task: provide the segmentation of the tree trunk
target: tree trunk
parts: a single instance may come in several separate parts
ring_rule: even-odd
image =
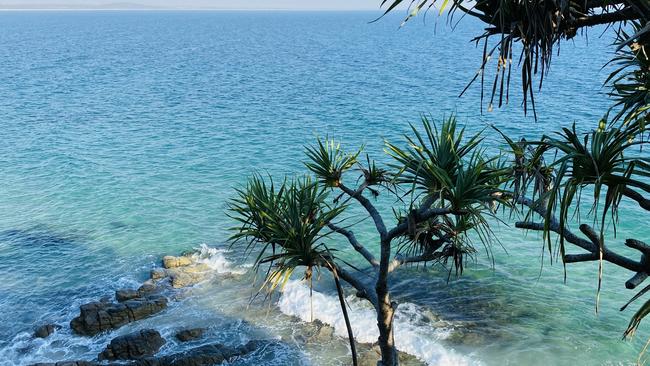
[[[397,352],[394,342],[393,331],[394,308],[390,301],[390,297],[387,291],[382,291],[378,288],[379,302],[377,311],[377,315],[379,335],[378,343],[379,343],[382,358],[378,365],[385,366],[397,366],[399,363]],[[379,292],[384,292],[381,295]]]
[[[347,311],[345,300],[343,292],[336,269],[332,266],[331,268],[335,282],[340,303],[346,326],[348,332],[348,336],[351,349],[353,366],[358,366],[357,356],[354,337],[352,329]]]

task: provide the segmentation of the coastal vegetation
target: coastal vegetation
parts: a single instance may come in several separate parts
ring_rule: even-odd
[[[390,297],[390,275],[402,266],[428,262],[447,263],[451,273],[461,274],[467,259],[477,253],[477,245],[485,246],[490,257],[492,243],[498,241],[491,227],[497,221],[517,217],[516,228],[542,232],[544,245],[551,258],[566,264],[598,261],[598,292],[602,281],[604,261],[633,272],[625,287],[637,289],[650,274],[650,246],[640,238],[618,239],[623,233],[616,231],[621,203],[630,201],[650,211],[650,159],[645,154],[648,142],[646,125],[650,117],[650,58],[650,4],[646,1],[462,1],[424,1],[412,3],[404,23],[422,11],[437,5],[453,19],[458,12],[476,17],[489,25],[485,32],[473,40],[483,43],[483,60],[471,84],[479,79],[483,89],[489,61],[495,57],[497,63],[487,110],[508,102],[512,64],[520,64],[524,112],[531,106],[537,120],[534,97],[535,76],[540,88],[560,41],[572,38],[583,28],[603,24],[612,26],[616,35],[614,68],[606,82],[614,103],[590,131],[578,131],[567,117],[567,127],[531,142],[501,133],[506,148],[499,154],[490,154],[481,144],[483,135],[466,136],[453,117],[437,124],[424,117],[421,128],[413,127],[404,146],[387,141],[386,150],[391,162],[384,167],[369,158],[361,159],[362,149],[349,153],[333,140],[319,139],[316,145],[307,147],[305,165],[311,176],[282,179],[281,183],[255,175],[230,204],[230,214],[238,223],[231,241],[256,256],[255,267],[263,273],[264,284],[270,291],[282,286],[299,267],[304,269],[304,278],[311,283],[316,271],[329,271],[333,275],[349,334],[352,356],[356,359],[353,336],[347,315],[342,280],[354,288],[358,296],[370,302],[376,311],[382,366],[399,364],[393,338],[393,315],[398,304]],[[361,243],[341,215],[353,204],[360,206],[372,221],[379,236],[375,243]],[[335,236],[345,239],[371,269],[361,269],[338,256]],[[394,197],[393,217],[387,220],[372,200],[381,194]],[[650,310],[650,300],[639,307],[624,334],[630,337]],[[647,285],[622,305],[621,311],[650,291]],[[384,1],[388,14],[403,1]],[[621,247],[635,249],[635,254]],[[571,252],[578,247],[582,253]]]

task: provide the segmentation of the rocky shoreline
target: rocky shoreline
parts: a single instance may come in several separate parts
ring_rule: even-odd
[[[149,279],[136,289],[120,289],[115,292],[114,299],[104,298],[97,301],[81,305],[79,315],[68,324],[75,335],[85,337],[91,337],[104,332],[110,332],[131,323],[154,316],[167,308],[169,300],[177,290],[195,285],[206,279],[212,270],[208,265],[199,262],[189,254],[180,256],[165,256],[162,260],[162,266],[151,270]],[[269,345],[277,341],[259,340],[251,341],[244,345],[234,348],[217,343],[204,345],[169,355],[155,356],[166,341],[156,329],[145,329],[113,338],[95,360],[81,360],[50,363],[36,363],[31,366],[85,366],[108,365],[159,366],[193,366],[216,365],[253,352],[260,347]],[[178,341],[183,342],[201,339],[204,334],[205,328],[180,329],[175,336]],[[63,327],[57,324],[46,324],[36,328],[33,337],[38,338],[46,338]]]
[[[208,265],[200,261],[190,253],[179,256],[166,256],[162,258],[161,266],[152,269],[148,279],[136,289],[128,288],[116,290],[112,299],[108,297],[79,306],[79,315],[70,321],[69,326],[73,334],[80,337],[91,337],[116,330],[126,325],[155,316],[167,309],[169,302],[181,295],[180,290],[193,286],[207,279],[213,271]],[[184,343],[203,340],[208,343],[174,353],[167,352],[163,355],[158,355],[159,351],[167,342],[156,329],[144,329],[112,338],[95,359],[37,363],[29,366],[199,366],[218,365],[250,354],[261,348],[280,344],[280,340],[253,340],[237,347],[231,347],[218,343],[209,343],[206,334],[206,328],[189,328],[180,326],[173,336],[176,342]],[[298,342],[305,343],[328,341],[335,337],[333,328],[317,320],[309,324],[309,329]],[[360,353],[360,365],[367,366],[376,365],[379,354],[377,347],[370,345],[359,345]],[[46,338],[64,327],[58,324],[44,324],[34,330],[33,338]],[[410,365],[421,364],[412,356],[400,353],[400,358]]]

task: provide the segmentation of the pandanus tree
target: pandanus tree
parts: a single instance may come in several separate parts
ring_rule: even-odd
[[[613,57],[608,66],[611,70],[606,82],[613,105],[603,113],[604,117],[592,131],[578,132],[575,126],[542,136],[538,141],[515,141],[504,135],[512,158],[506,163],[511,171],[507,186],[512,190],[511,201],[528,210],[523,220],[516,223],[516,227],[543,232],[544,244],[566,264],[589,261],[599,261],[599,291],[603,260],[609,262],[634,273],[625,286],[631,289],[637,288],[650,274],[650,246],[638,238],[626,238],[624,245],[640,253],[633,254],[606,244],[621,242],[617,237],[625,234],[616,230],[621,202],[629,201],[650,212],[650,178],[647,143],[647,127],[650,117],[650,0],[382,0],[381,5],[388,14],[407,4],[408,10],[403,24],[423,12],[436,8],[452,22],[465,17],[477,19],[487,26],[472,40],[483,47],[483,58],[478,61],[479,69],[460,95],[475,81],[481,80],[481,111],[484,103],[483,87],[488,86],[488,109],[509,101],[512,74],[519,74],[525,113],[530,105],[535,112],[534,88],[541,89],[553,57],[559,55],[560,43],[601,24],[607,30],[614,32]],[[650,300],[639,308],[625,332],[626,336],[632,335],[642,319],[650,313]],[[621,310],[650,291],[650,286],[645,286]],[[581,210],[583,196],[590,198],[593,204],[585,210]],[[570,254],[566,243],[585,251],[579,254]],[[606,236],[605,227],[610,223],[615,231]],[[493,65],[493,79],[488,79],[489,64]],[[581,233],[575,234],[571,227],[576,225]],[[599,35],[610,33],[597,30]]]
[[[489,246],[491,234],[487,219],[494,214],[497,205],[509,205],[509,201],[502,198],[502,187],[510,172],[491,159],[484,158],[480,135],[466,136],[453,117],[444,121],[439,128],[427,119],[423,118],[422,131],[412,126],[412,133],[406,137],[406,145],[385,143],[391,163],[382,168],[369,158],[359,160],[360,152],[345,153],[340,145],[330,140],[318,140],[314,146],[307,147],[305,166],[312,177],[286,179],[278,185],[259,176],[254,176],[230,203],[230,214],[237,222],[232,239],[234,246],[242,246],[255,256],[255,267],[262,276],[267,289],[272,290],[282,286],[297,269],[303,271],[303,278],[312,281],[314,270],[331,272],[335,280],[341,306],[346,310],[341,280],[356,290],[358,296],[368,301],[376,311],[382,365],[391,366],[399,364],[393,334],[393,319],[398,303],[391,297],[390,279],[393,272],[404,266],[427,262],[440,262],[449,266],[450,271],[462,272],[466,259],[475,253],[474,242],[479,241]],[[370,218],[378,235],[376,242],[362,243],[341,217],[353,204],[358,206],[363,214]],[[393,213],[389,219],[376,204],[375,197],[383,193],[396,197]],[[342,243],[351,247],[368,269],[361,274],[358,262],[352,264],[338,255]],[[354,359],[356,363],[353,335],[344,310]]]

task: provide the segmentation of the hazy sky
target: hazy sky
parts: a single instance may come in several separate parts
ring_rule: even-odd
[[[120,7],[138,7],[132,5],[141,5],[145,7],[176,8],[204,8],[227,9],[281,9],[310,10],[322,9],[329,10],[337,9],[344,10],[354,10],[359,9],[378,10],[381,0],[0,0],[0,8],[64,8],[68,7],[75,8]]]

